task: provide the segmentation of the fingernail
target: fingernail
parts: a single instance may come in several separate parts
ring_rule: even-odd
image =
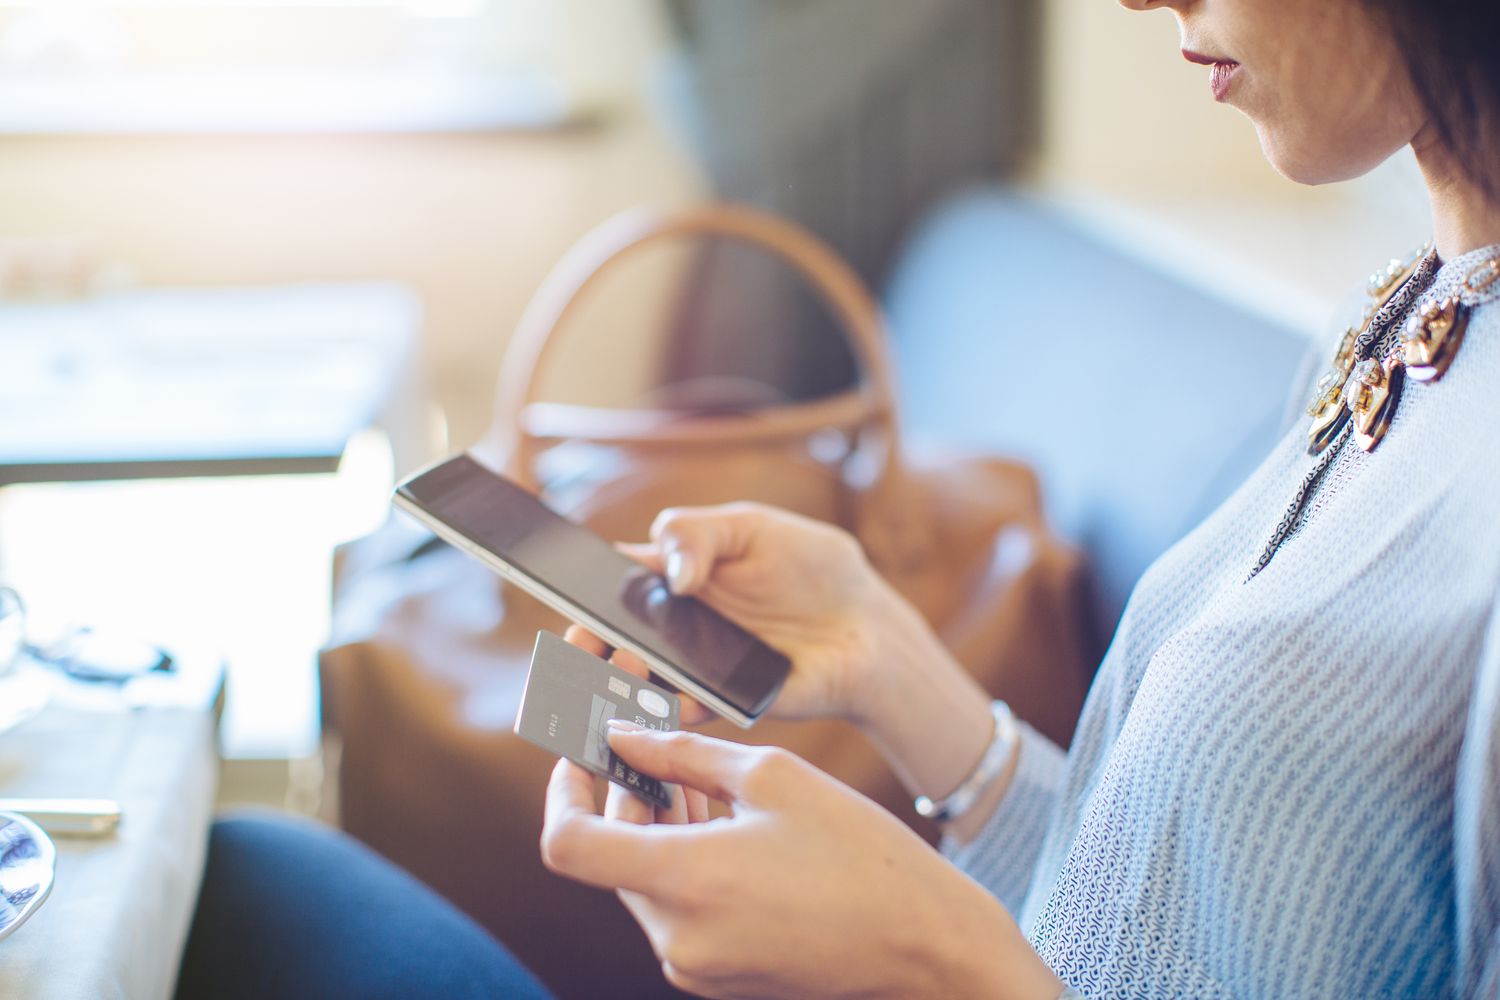
[[[607,721],[607,725],[609,729],[621,732],[630,732],[643,731],[644,727],[632,721],[618,718],[613,718]]]
[[[679,550],[674,549],[668,552],[665,561],[665,568],[669,586],[674,592],[681,592],[688,583],[688,575],[689,561],[687,556]]]

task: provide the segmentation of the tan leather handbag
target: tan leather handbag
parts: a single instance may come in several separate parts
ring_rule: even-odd
[[[985,687],[1054,739],[1067,742],[1097,659],[1079,555],[1046,532],[1036,477],[1023,465],[991,457],[911,453],[902,443],[886,333],[878,307],[857,276],[828,246],[789,222],[741,206],[711,205],[674,215],[640,209],[615,218],[584,239],[551,274],[523,316],[503,362],[493,428],[478,451],[554,505],[610,539],[642,539],[661,508],[752,499],[840,524],[858,536],[874,566],[925,615],[951,650]],[[321,662],[326,725],[343,747],[336,791],[345,828],[412,870],[480,919],[562,996],[597,996],[637,981],[639,996],[671,995],[640,936],[611,897],[565,883],[542,870],[535,851],[549,758],[509,733],[535,631],[567,624],[472,561],[400,522],[342,552],[336,579],[334,637]],[[537,378],[582,293],[644,245],[681,236],[739,240],[781,258],[821,298],[846,334],[861,372],[859,384],[828,399],[734,407],[696,404],[622,410],[560,405],[535,399]],[[861,734],[840,722],[782,723],[766,720],[747,732],[719,722],[709,730],[727,738],[785,745],[915,824],[910,800]],[[719,382],[672,387],[679,399],[700,399]]]

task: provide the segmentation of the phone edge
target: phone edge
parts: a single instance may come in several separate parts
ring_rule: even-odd
[[[681,689],[742,729],[750,729],[760,716],[750,716],[700,683],[603,622],[562,594],[529,576],[450,526],[401,491],[406,483],[423,473],[419,472],[401,481],[393,495],[393,504],[444,540],[478,560],[502,578],[520,588],[555,611],[582,624],[615,646],[629,650]]]

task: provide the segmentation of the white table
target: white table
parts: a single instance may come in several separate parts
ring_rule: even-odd
[[[373,425],[386,426],[399,462],[405,453],[425,451],[426,415],[419,408],[426,392],[417,371],[421,305],[413,293],[397,284],[345,283],[228,288],[139,290],[75,302],[0,304],[0,455],[0,484],[200,476],[332,472],[354,434]]]
[[[413,291],[399,285],[365,282],[129,291],[76,301],[0,304],[0,488],[0,580],[19,589],[38,621],[129,629],[147,637],[218,644],[228,658],[232,682],[221,746],[231,759],[307,758],[318,748],[316,654],[327,632],[329,576],[334,544],[375,528],[388,509],[390,478],[435,457],[434,413],[420,360],[421,303]],[[189,477],[170,484],[149,481],[159,477]]]
[[[25,925],[0,943],[0,997],[4,1000],[162,1000],[171,996],[200,881],[216,781],[213,714],[205,708],[81,708],[57,702],[36,717],[0,737],[0,796],[116,798],[122,805],[123,820],[115,836],[98,840],[56,839],[59,857],[56,883],[50,898]]]

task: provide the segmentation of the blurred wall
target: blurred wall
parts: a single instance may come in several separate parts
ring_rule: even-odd
[[[1341,304],[1377,266],[1420,245],[1430,234],[1429,209],[1419,173],[1408,150],[1357,181],[1315,187],[1302,186],[1280,177],[1263,158],[1252,124],[1242,114],[1212,101],[1205,68],[1182,60],[1176,20],[1164,10],[1141,13],[1099,0],[1045,0],[1041,146],[1030,175],[1040,189],[1075,220],[1122,251],[1282,325],[1319,336]]]
[[[1036,172],[1049,182],[1152,199],[1173,196],[1200,203],[1211,198],[1311,207],[1349,206],[1394,217],[1392,228],[1399,231],[1427,225],[1427,204],[1413,160],[1404,153],[1363,179],[1311,189],[1285,180],[1266,163],[1250,122],[1236,110],[1215,104],[1210,95],[1206,68],[1182,60],[1176,20],[1164,10],[1141,13],[1099,0],[1046,0],[1042,87],[1042,144]]]
[[[720,195],[752,203],[795,220],[825,240],[877,291],[917,220],[948,193],[977,181],[1008,177],[1032,146],[1036,103],[1037,0],[821,0],[814,2],[725,3],[720,0],[672,0],[686,40],[682,114]],[[704,254],[674,339],[673,376],[726,372],[748,376],[795,397],[815,397],[847,386],[854,373],[844,336],[782,266],[719,244]]]
[[[1284,195],[1287,185],[1263,160],[1252,128],[1242,116],[1211,101],[1205,69],[1182,60],[1176,20],[1166,11],[1135,12],[1101,0],[1047,0],[1042,92],[1044,145],[1040,167],[1052,181],[1127,192],[1160,191],[1188,194]]]
[[[386,278],[410,284],[426,302],[426,360],[455,444],[472,440],[487,420],[496,366],[510,328],[548,268],[575,239],[605,216],[639,202],[675,203],[696,199],[703,186],[690,157],[670,141],[645,99],[669,31],[652,0],[566,0],[568,48],[553,59],[604,113],[601,122],[556,131],[322,136],[0,136],[0,241],[64,240],[98,258],[121,263],[144,285],[192,285]],[[602,401],[632,396],[656,361],[643,332],[660,327],[655,311],[670,270],[648,265],[638,281],[616,283],[594,315],[608,315],[608,328],[575,338],[562,363],[571,370],[573,395]],[[239,50],[228,41],[266,25],[242,12],[200,12],[197,27],[176,20],[143,37],[220,38],[201,58],[232,62]],[[390,20],[335,10],[316,12],[359,59],[390,42]],[[273,46],[294,36],[283,11]]]

